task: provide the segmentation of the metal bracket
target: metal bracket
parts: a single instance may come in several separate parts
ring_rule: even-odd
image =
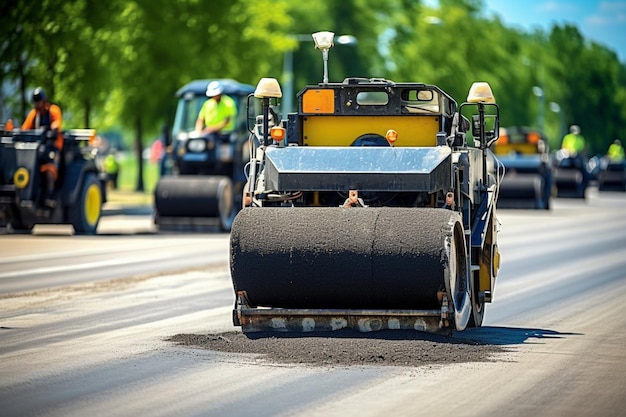
[[[362,199],[358,197],[358,191],[356,190],[351,190],[350,189],[348,198],[345,201],[341,207],[345,208],[356,207],[367,207],[364,203]]]
[[[449,319],[450,315],[449,302],[447,294],[444,292],[442,292],[441,316],[441,326],[445,328],[449,327]]]

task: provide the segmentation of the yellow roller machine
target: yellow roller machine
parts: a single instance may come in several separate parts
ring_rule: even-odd
[[[412,329],[433,332],[448,332],[482,324],[485,304],[491,302],[499,264],[497,237],[499,225],[496,215],[500,165],[489,147],[498,137],[499,111],[488,83],[474,83],[466,102],[461,105],[437,86],[420,83],[397,83],[383,79],[350,78],[338,83],[325,82],[303,88],[297,95],[298,109],[278,124],[274,106],[282,94],[276,79],[261,79],[254,94],[262,103],[263,113],[255,125],[251,139],[252,151],[243,198],[244,207],[238,214],[232,226],[230,267],[235,296],[233,323],[247,331],[313,331],[336,330],[348,327],[364,331],[387,329]]]

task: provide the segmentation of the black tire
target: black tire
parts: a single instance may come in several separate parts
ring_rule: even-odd
[[[471,328],[476,327],[481,327],[483,322],[485,310],[485,303],[480,301],[479,296],[479,276],[478,272],[472,272],[472,285],[470,289],[471,298],[472,302],[472,313],[469,320],[467,327]]]
[[[8,232],[17,234],[22,233],[31,233],[34,226],[34,224],[32,221],[28,222],[23,219],[20,213],[13,212],[13,214],[7,221],[6,227]]]
[[[225,232],[230,232],[233,222],[238,210],[235,206],[235,200],[233,194],[233,188],[231,180],[225,177],[225,178],[221,180],[218,189],[218,199],[219,197],[218,206],[220,229]]]
[[[360,136],[353,142],[351,146],[373,146],[388,147],[389,144],[386,138],[381,135],[372,133],[368,133]]]
[[[80,234],[91,235],[96,234],[97,227],[102,213],[102,203],[103,199],[100,184],[96,176],[92,173],[88,173],[85,177],[77,198],[68,208],[68,220],[73,226],[76,234]]]

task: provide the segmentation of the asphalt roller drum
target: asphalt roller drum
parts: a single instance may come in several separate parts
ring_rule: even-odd
[[[155,206],[159,216],[166,217],[219,217],[223,215],[229,215],[232,210],[232,188],[231,181],[228,177],[222,176],[167,176],[160,179],[155,190]]]
[[[518,175],[516,176],[511,176],[507,177],[505,176],[500,186],[499,197],[503,199],[513,198],[520,199],[538,199],[542,196],[543,181],[541,175]]]
[[[558,169],[555,176],[555,180],[558,187],[578,188],[583,181],[583,176],[582,172],[577,170],[571,169]]]
[[[463,310],[460,326],[464,327],[469,317],[468,303],[467,263],[461,217],[457,212],[444,209],[417,208],[245,208],[236,216],[231,232],[231,274],[235,291],[245,290],[250,305],[257,307],[304,309],[405,309],[410,310],[437,309],[441,307],[441,290],[453,295],[455,307]]]

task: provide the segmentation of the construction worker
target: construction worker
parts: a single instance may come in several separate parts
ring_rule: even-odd
[[[206,95],[208,98],[203,105],[198,115],[195,126],[195,131],[203,135],[214,134],[218,135],[218,139],[222,139],[223,141],[227,141],[228,137],[235,127],[237,112],[236,102],[230,97],[223,94],[223,87],[219,81],[212,81],[207,85]]]
[[[572,155],[581,154],[585,151],[586,144],[585,140],[581,133],[579,125],[574,125],[570,126],[570,133],[563,137],[561,148],[567,151]]]
[[[616,139],[609,147],[607,153],[607,157],[609,158],[610,162],[621,163],[623,162],[625,157],[625,153],[620,140]]]
[[[116,156],[117,152],[114,148],[104,159],[104,169],[107,176],[107,185],[110,185],[112,189],[118,189],[118,181],[119,163]]]
[[[44,204],[51,208],[56,207],[55,184],[58,178],[58,172],[61,152],[63,148],[64,141],[62,131],[62,112],[58,105],[50,103],[44,91],[41,87],[37,87],[32,94],[32,101],[34,108],[30,111],[22,125],[22,129],[33,129],[44,128],[46,139],[45,150],[42,154],[40,160],[40,171],[44,177],[44,184],[45,188],[44,199]]]

